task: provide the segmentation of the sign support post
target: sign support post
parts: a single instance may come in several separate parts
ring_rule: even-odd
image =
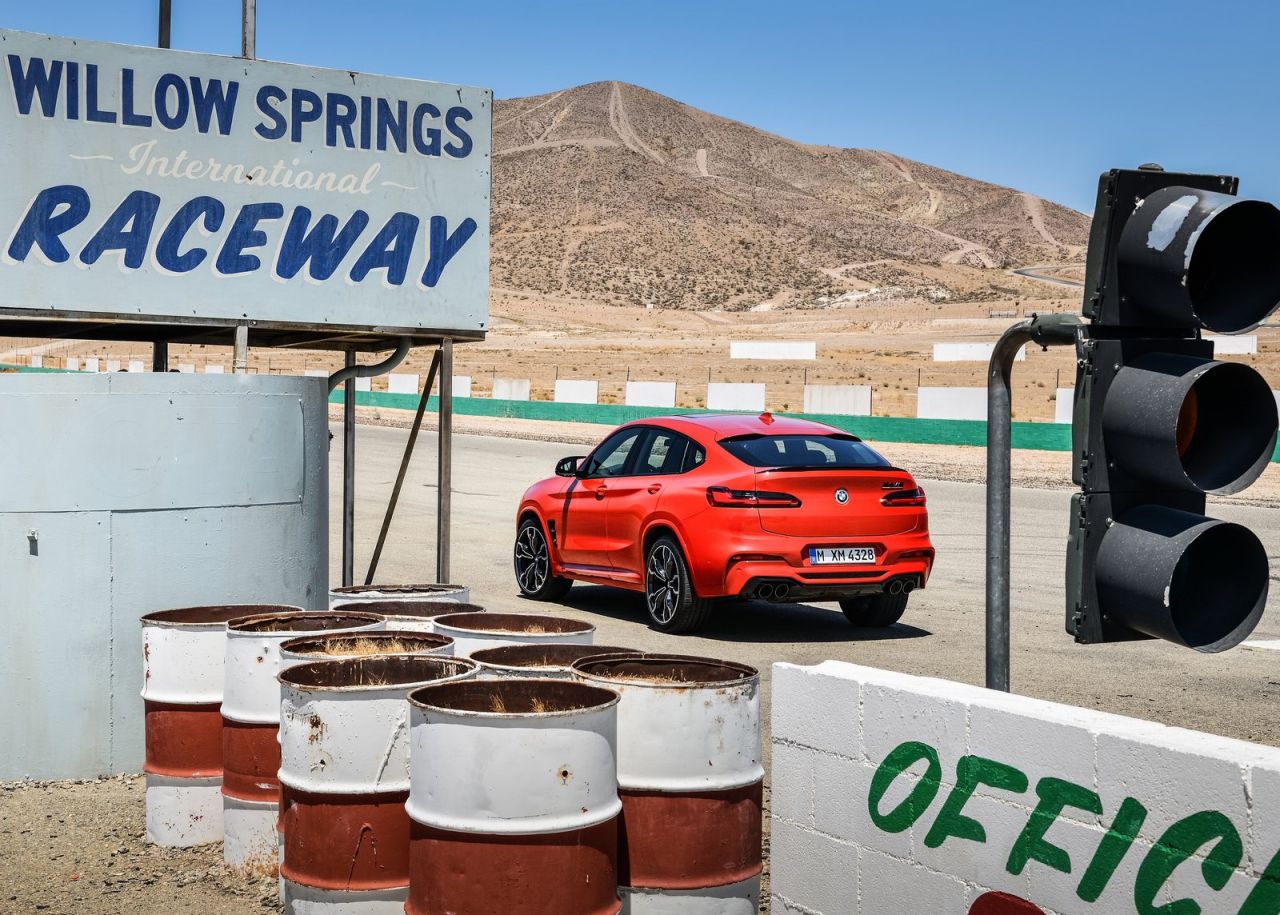
[[[446,583],[450,581],[451,485],[452,468],[451,463],[453,406],[452,402],[453,340],[446,336],[440,343],[439,394],[438,474],[437,509],[437,582]]]

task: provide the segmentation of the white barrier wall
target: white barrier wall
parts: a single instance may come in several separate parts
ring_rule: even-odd
[[[304,369],[304,376],[309,377],[325,377],[327,378],[330,373],[323,369]]]
[[[676,395],[676,383],[660,381],[628,381],[626,385],[625,402],[627,406],[640,406],[664,408],[674,408]]]
[[[764,411],[766,402],[766,386],[762,383],[713,383],[707,384],[707,409],[716,410],[745,411]]]
[[[919,387],[917,397],[917,418],[942,419],[985,420],[987,407],[987,389],[983,387]]]
[[[213,364],[207,363],[204,367],[204,372],[207,374],[224,374],[224,366],[220,364]]]
[[[971,361],[989,362],[996,343],[934,343],[933,348],[933,362]],[[1014,361],[1025,361],[1027,347],[1023,346],[1018,353]]]
[[[593,404],[598,403],[598,382],[594,380],[564,379],[556,379],[554,390],[554,401],[560,403]]]
[[[868,385],[804,385],[804,413],[866,416],[871,414],[872,396],[872,388]]]
[[[1074,395],[1074,388],[1056,388],[1054,423],[1069,424],[1073,423]]]
[[[43,367],[43,355],[32,355],[30,358],[30,365],[33,367]]]
[[[179,373],[187,374],[191,374],[195,372],[195,366],[192,364],[180,364],[176,367]]]
[[[1280,750],[1144,721],[942,681],[830,661],[817,666],[773,665],[771,871],[774,915],[1272,915],[1280,904]]]
[[[420,394],[420,376],[416,374],[402,374],[392,373],[387,376],[388,392],[402,394]]]
[[[127,367],[128,372],[133,373],[142,373],[147,371],[143,360],[129,360]]]
[[[367,392],[372,390],[372,379],[367,377],[357,377],[355,380],[355,390],[358,392]]]
[[[452,375],[452,387],[453,395],[456,399],[460,397],[467,398],[472,397],[472,376]]]
[[[730,341],[730,359],[783,360],[793,361],[800,360],[812,361],[816,359],[816,341]]]
[[[85,371],[96,373],[100,371],[100,360],[96,357],[87,357],[85,360]]]
[[[80,371],[80,360],[76,357],[67,357],[65,365],[68,371]]]
[[[106,366],[105,371],[109,373],[119,372],[121,368],[121,364],[120,360],[114,359],[108,359],[106,362]]]
[[[492,399],[501,400],[515,400],[526,401],[530,399],[530,379],[495,378],[493,380]]]
[[[1258,354],[1257,335],[1218,335],[1204,334],[1203,338],[1213,343],[1215,356],[1228,355],[1245,355]]]

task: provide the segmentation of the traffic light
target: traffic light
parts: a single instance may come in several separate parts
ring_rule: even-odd
[[[1074,481],[1082,488],[1072,499],[1068,549],[1066,627],[1080,643],[1094,643],[1156,637],[1209,653],[1229,649],[1250,635],[1264,609],[1270,579],[1266,551],[1251,529],[1205,516],[1206,494],[1233,494],[1252,484],[1270,462],[1277,442],[1277,407],[1268,383],[1250,366],[1213,360],[1213,345],[1200,332],[1238,333],[1258,325],[1280,305],[1280,209],[1266,202],[1238,199],[1236,177],[1169,173],[1146,166],[1102,174],[1089,240],[1083,309],[1089,325],[1079,344],[1073,422]]]

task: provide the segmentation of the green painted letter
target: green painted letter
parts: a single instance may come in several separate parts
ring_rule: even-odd
[[[869,814],[876,826],[889,833],[899,833],[909,828],[927,809],[939,791],[942,771],[938,754],[932,747],[919,742],[909,741],[900,745],[888,754],[873,776],[870,787],[868,801]],[[879,812],[879,805],[892,782],[913,765],[922,760],[927,760],[926,772],[904,801],[886,815]]]
[[[1007,864],[1008,873],[1020,875],[1028,861],[1033,859],[1063,873],[1071,874],[1071,862],[1067,852],[1045,840],[1045,834],[1054,821],[1067,806],[1097,814],[1102,814],[1101,800],[1095,792],[1070,782],[1046,776],[1037,783],[1036,790],[1039,800],[1028,821],[1012,848]]]
[[[1015,793],[1024,793],[1029,785],[1025,774],[1009,765],[981,757],[971,755],[962,757],[957,764],[957,783],[947,798],[925,838],[925,846],[932,848],[938,847],[950,836],[981,842],[986,842],[985,828],[975,820],[962,814],[963,808],[979,784],[986,785]]]
[[[1224,814],[1214,811],[1203,811],[1191,815],[1170,826],[1140,865],[1135,885],[1135,904],[1139,915],[1200,915],[1202,909],[1195,901],[1188,899],[1177,900],[1162,906],[1155,905],[1156,896],[1178,866],[1190,858],[1203,846],[1216,840],[1213,849],[1206,857],[1201,867],[1202,878],[1211,889],[1218,891],[1224,887],[1244,856],[1241,839],[1234,825]]]
[[[1238,915],[1280,915],[1280,851],[1272,858],[1262,876],[1252,890],[1239,911]]]
[[[1111,878],[1139,833],[1147,815],[1145,807],[1135,799],[1126,797],[1121,806],[1111,827],[1100,843],[1077,889],[1077,896],[1086,902],[1095,902],[1102,894]]]

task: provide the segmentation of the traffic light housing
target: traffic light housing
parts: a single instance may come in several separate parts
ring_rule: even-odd
[[[1209,653],[1229,649],[1247,637],[1263,614],[1270,575],[1265,548],[1247,527],[1205,517],[1206,495],[1238,493],[1263,473],[1275,450],[1278,424],[1275,398],[1264,378],[1247,365],[1214,361],[1212,344],[1200,332],[1238,333],[1258,325],[1280,305],[1280,210],[1268,203],[1237,198],[1238,180],[1227,176],[1175,174],[1148,167],[1101,175],[1087,258],[1083,313],[1090,323],[1079,344],[1073,420],[1074,481],[1082,488],[1073,498],[1068,548],[1066,627],[1080,643],[1097,643],[1156,637]]]

